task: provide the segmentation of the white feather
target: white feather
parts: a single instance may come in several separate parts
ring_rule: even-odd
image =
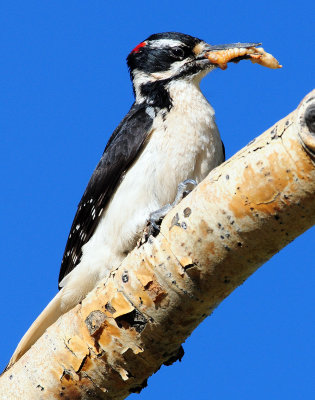
[[[99,280],[109,275],[110,271],[119,265],[128,252],[132,250],[151,213],[174,200],[178,184],[185,179],[194,179],[199,182],[215,167],[223,160],[221,140],[214,119],[214,111],[200,91],[199,83],[205,72],[192,79],[172,80],[168,87],[172,100],[172,107],[169,113],[162,110],[156,115],[148,141],[138,158],[126,173],[107,206],[103,211],[97,227],[91,238],[82,248],[83,253],[80,263],[61,282],[62,289],[49,304],[24,336],[11,359],[9,366],[20,358],[58,317],[79,303],[95,286]]]

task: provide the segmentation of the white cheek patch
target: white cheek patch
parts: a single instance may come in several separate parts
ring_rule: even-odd
[[[155,80],[151,75],[147,74],[142,71],[135,69],[133,72],[133,83],[136,97],[136,101],[137,103],[141,103],[144,99],[144,98],[141,94],[140,87],[145,84],[151,82]]]
[[[140,70],[136,69],[133,72],[133,81],[136,86],[142,85],[143,84],[155,80],[153,79],[152,79],[151,75]]]

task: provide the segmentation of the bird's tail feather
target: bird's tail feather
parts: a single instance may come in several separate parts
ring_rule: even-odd
[[[62,311],[61,303],[62,291],[60,291],[50,302],[47,306],[33,323],[21,340],[12,356],[8,365],[6,369],[10,368],[13,364],[19,360],[30,348],[43,334],[47,328],[55,322],[64,311]]]

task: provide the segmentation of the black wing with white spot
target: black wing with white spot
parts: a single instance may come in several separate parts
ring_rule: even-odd
[[[58,283],[70,272],[71,272],[80,261],[82,254],[82,247],[91,237],[95,230],[103,210],[109,201],[123,174],[137,157],[152,127],[152,119],[145,110],[145,106],[133,104],[129,112],[114,131],[107,144],[101,159],[93,173],[80,202],[72,225],[62,260]]]

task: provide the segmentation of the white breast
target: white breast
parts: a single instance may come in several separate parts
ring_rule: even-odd
[[[112,268],[118,265],[129,251],[134,247],[139,236],[145,225],[150,213],[173,201],[175,197],[178,184],[185,179],[195,179],[198,183],[207,175],[209,171],[222,162],[223,156],[221,140],[214,119],[214,111],[200,91],[199,85],[192,82],[182,81],[174,81],[169,88],[172,99],[172,107],[169,113],[159,112],[154,121],[151,134],[147,143],[138,158],[130,168],[116,190],[103,214],[96,230],[90,240],[83,247],[83,255],[80,263],[66,279],[71,280],[85,271],[89,271],[89,279],[96,281],[107,275]],[[96,282],[90,282],[89,286],[94,286]]]

